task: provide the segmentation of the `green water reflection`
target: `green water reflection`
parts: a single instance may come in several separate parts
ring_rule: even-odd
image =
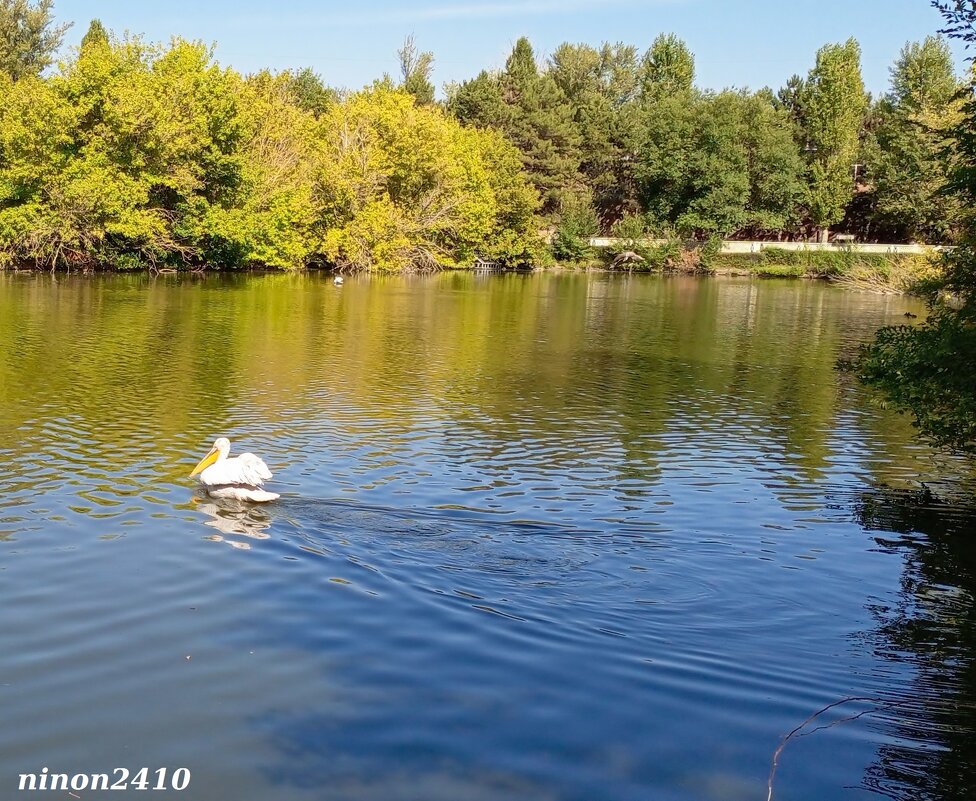
[[[849,411],[853,390],[836,374],[835,362],[873,329],[918,304],[844,292],[816,283],[539,275],[482,279],[465,273],[428,278],[352,280],[339,290],[316,275],[204,278],[111,277],[94,279],[2,274],[0,286],[0,448],[15,449],[53,413],[97,423],[103,445],[145,442],[173,458],[200,444],[194,427],[201,409],[215,426],[235,404],[252,404],[267,426],[282,422],[282,410],[322,408],[324,391],[387,421],[393,429],[406,430],[435,403],[475,429],[481,419],[496,427],[518,419],[525,407],[553,411],[532,421],[558,429],[567,405],[574,420],[618,427],[624,447],[647,452],[654,435],[678,420],[708,429],[746,422],[757,426],[795,467],[798,479],[815,479],[831,460],[834,427]],[[867,411],[856,422],[883,443],[888,465],[915,452],[906,420]],[[120,446],[121,459],[136,465],[138,454]]]

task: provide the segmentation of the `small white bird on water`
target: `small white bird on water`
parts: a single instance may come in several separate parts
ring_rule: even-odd
[[[265,481],[272,479],[272,474],[263,460],[252,453],[245,453],[229,459],[230,442],[226,437],[217,438],[208,454],[199,462],[191,473],[191,477],[199,475],[199,480],[209,495],[216,498],[227,498],[261,503],[277,500],[281,495],[260,489]]]

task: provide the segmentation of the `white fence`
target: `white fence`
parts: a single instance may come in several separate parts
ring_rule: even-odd
[[[882,254],[923,254],[937,250],[945,250],[945,246],[936,246],[913,244],[866,244],[843,242],[829,243],[799,242],[741,241],[725,240],[722,245],[722,253],[735,254],[757,254],[766,249],[776,249],[794,251],[829,251],[833,252],[846,250],[851,252]],[[623,241],[612,237],[594,237],[589,240],[591,247],[604,248],[619,244]],[[661,239],[648,239],[643,244],[652,245],[663,245],[669,240]]]

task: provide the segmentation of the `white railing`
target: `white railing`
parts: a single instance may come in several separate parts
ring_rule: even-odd
[[[735,254],[757,254],[767,249],[776,249],[794,251],[831,251],[848,250],[853,252],[881,254],[923,254],[937,250],[946,250],[946,246],[938,246],[915,244],[876,244],[841,242],[831,243],[800,242],[747,241],[724,240],[722,244],[722,253]],[[600,248],[611,247],[627,241],[612,237],[591,237],[589,241],[590,246]],[[641,243],[652,246],[665,244],[668,240],[662,239],[647,239]]]

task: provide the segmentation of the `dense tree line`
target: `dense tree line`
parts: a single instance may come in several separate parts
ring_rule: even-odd
[[[60,36],[47,17],[47,34],[20,37],[31,43],[15,69],[0,71],[0,262],[72,267],[263,266],[293,269],[317,262],[377,270],[469,264],[480,252],[515,262],[534,260],[537,246],[536,196],[524,173],[518,150],[498,132],[462,126],[437,107],[419,102],[389,81],[340,97],[310,72],[243,75],[215,64],[209,47],[177,39],[167,46],[151,46],[135,38],[112,38],[98,22],[92,24],[79,50],[48,77],[39,76],[45,60],[29,52],[49,50]],[[0,24],[31,31],[46,29],[42,20],[19,0],[0,2]]]
[[[336,92],[310,70],[243,76],[214,62],[210,48],[177,39],[166,47],[114,36],[94,21],[78,50],[49,70],[65,31],[52,17],[51,0],[0,0],[0,263],[34,262],[46,266],[267,266],[291,268],[317,263],[385,270],[469,263],[480,254],[514,264],[548,258],[541,244],[548,239],[559,259],[583,257],[587,237],[601,231],[629,236],[800,238],[842,229],[866,240],[952,242],[961,229],[961,201],[941,191],[953,164],[944,152],[966,102],[946,43],[936,36],[906,46],[892,69],[891,92],[873,102],[864,91],[856,41],[821,47],[807,77],[792,76],[781,89],[704,91],[695,86],[695,57],[678,37],[662,33],[645,52],[626,44],[562,44],[542,63],[524,37],[517,42],[503,69],[449,86],[441,103],[430,78],[433,56],[408,39],[400,53],[401,72],[358,92]]]
[[[874,342],[863,349],[857,365],[863,381],[880,389],[895,408],[911,413],[919,430],[939,445],[972,455],[976,453],[976,219],[972,213],[976,206],[976,100],[971,94],[954,113],[947,156],[949,174],[939,200],[955,213],[960,224],[959,246],[945,255],[943,275],[928,287],[927,298],[931,313],[922,325],[886,327],[879,332]],[[970,0],[936,0],[933,4],[944,14],[947,35],[961,39],[970,47],[976,44],[976,5]],[[894,90],[908,100],[891,112],[923,117],[950,87],[944,84],[915,82]],[[932,146],[928,127],[920,127],[899,146],[913,156],[905,161],[917,181],[930,183],[913,189],[925,193],[943,177],[923,169],[925,151]],[[912,188],[906,188],[903,195],[893,195],[892,213],[903,208],[912,226],[939,226],[939,219],[926,216],[912,206]],[[921,54],[921,48],[903,53],[903,57]]]
[[[823,46],[807,76],[792,76],[781,89],[704,91],[694,86],[694,55],[673,35],[660,35],[643,55],[629,45],[560,45],[544,65],[538,65],[528,40],[519,40],[504,70],[450,87],[446,107],[463,123],[503,131],[517,146],[552,223],[572,233],[612,232],[616,225],[661,235],[793,238],[823,234],[836,225],[860,238],[951,242],[959,226],[958,204],[941,193],[949,167],[942,151],[960,108],[963,84],[955,75],[951,53],[943,38],[933,37],[906,45],[892,70],[892,91],[873,102],[864,92],[857,41]]]

